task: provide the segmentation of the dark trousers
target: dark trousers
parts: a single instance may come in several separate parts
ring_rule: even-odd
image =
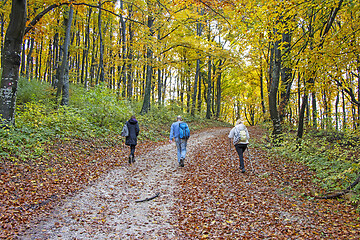
[[[239,156],[240,165],[240,169],[244,169],[244,165],[243,154],[247,147],[247,144],[236,144],[235,147],[237,152]]]
[[[134,156],[135,150],[136,145],[130,145],[130,155]]]

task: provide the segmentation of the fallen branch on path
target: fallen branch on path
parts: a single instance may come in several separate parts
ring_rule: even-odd
[[[142,202],[149,201],[159,196],[161,194],[159,192],[154,195],[156,196],[151,197],[141,200],[136,200],[135,202],[137,203]]]

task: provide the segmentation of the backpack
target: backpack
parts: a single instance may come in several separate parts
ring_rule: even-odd
[[[234,143],[234,145],[239,143],[241,142],[245,142],[247,141],[247,137],[246,132],[245,130],[241,130],[239,131],[235,126],[235,131],[233,143]]]
[[[123,128],[121,132],[121,136],[126,137],[130,136],[129,135],[129,132],[128,127],[126,122],[124,126],[123,127]]]
[[[190,136],[190,130],[187,124],[188,123],[182,122],[179,125],[179,138],[184,139],[188,139]]]

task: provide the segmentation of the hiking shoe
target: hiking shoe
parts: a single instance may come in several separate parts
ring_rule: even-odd
[[[132,154],[132,163],[136,162],[135,161],[135,158]]]
[[[241,171],[243,173],[247,172],[246,171],[245,168],[242,168]]]
[[[132,162],[131,155],[129,155],[129,160],[128,161],[130,165]]]
[[[180,160],[180,167],[184,167],[184,159],[182,157]]]

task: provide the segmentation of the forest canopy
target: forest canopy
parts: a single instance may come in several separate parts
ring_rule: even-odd
[[[319,0],[307,1],[300,0],[288,1],[235,1],[178,0],[168,1],[157,0],[103,1],[41,1],[14,1],[24,3],[20,7],[10,1],[2,1],[0,10],[2,62],[2,89],[1,114],[5,120],[13,121],[18,78],[9,85],[8,66],[17,62],[5,56],[12,40],[11,18],[21,19],[18,15],[8,13],[24,6],[27,11],[21,13],[25,20],[24,25],[15,27],[23,37],[21,43],[21,60],[18,64],[20,75],[30,81],[35,80],[50,83],[57,91],[56,95],[60,105],[68,105],[71,100],[68,83],[88,89],[103,83],[117,95],[118,100],[142,101],[141,114],[146,114],[153,105],[177,104],[192,115],[203,114],[208,118],[222,119],[232,123],[241,116],[251,125],[271,119],[275,136],[282,133],[284,126],[297,127],[298,137],[302,137],[304,128],[309,127],[317,129],[356,130],[359,124],[360,99],[359,24],[360,4],[356,1],[323,1]],[[10,85],[13,95],[8,95]]]

